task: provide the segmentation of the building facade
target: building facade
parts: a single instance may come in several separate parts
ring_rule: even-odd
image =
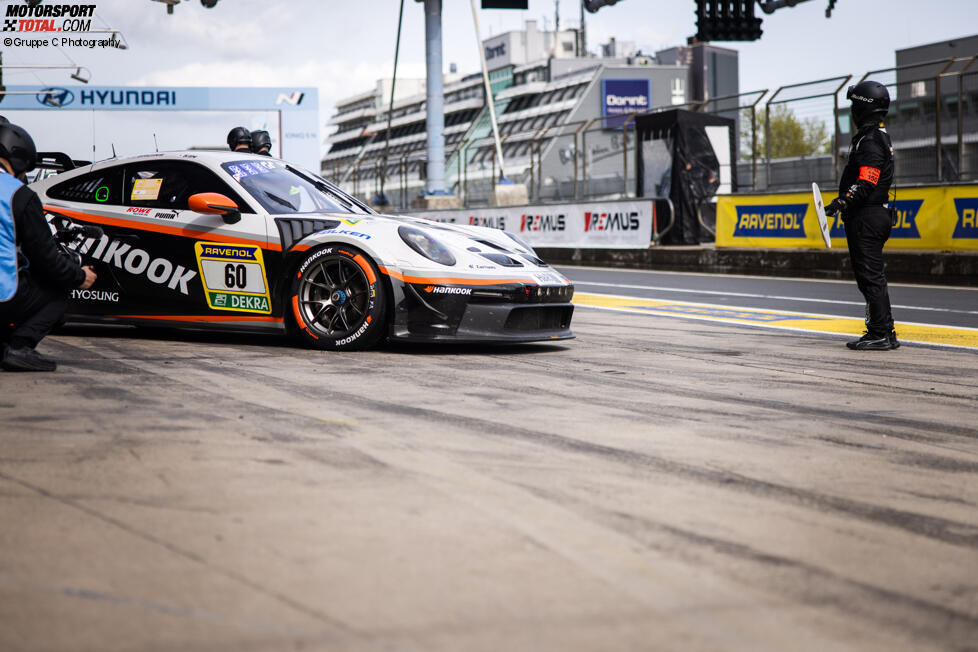
[[[540,32],[534,21],[528,21],[524,30],[505,33],[483,40],[502,146],[504,171],[507,179],[528,184],[530,199],[545,201],[567,200],[583,196],[612,196],[626,188],[628,147],[635,147],[623,125],[631,126],[629,116],[653,109],[684,105],[689,102],[689,65],[678,60],[663,64],[653,56],[640,54],[629,42],[612,41],[600,48],[607,56],[576,56],[576,31]],[[421,86],[415,94],[395,98],[389,135],[387,131],[387,102],[381,82],[376,88],[341,100],[330,122],[337,130],[328,137],[329,150],[322,162],[323,173],[357,195],[370,200],[379,192],[383,177],[385,196],[400,208],[424,189],[426,163],[425,94]],[[488,201],[490,189],[501,177],[481,73],[477,71],[463,76],[449,74],[444,83],[446,170],[447,189],[473,206]]]

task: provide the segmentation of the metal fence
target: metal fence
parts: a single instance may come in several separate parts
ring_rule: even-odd
[[[737,177],[739,191],[791,190],[808,188],[813,181],[831,186],[837,181],[846,159],[852,129],[844,89],[867,78],[886,84],[892,99],[886,123],[895,148],[897,184],[978,181],[978,56],[943,59],[866,72],[863,76],[844,75],[673,106],[656,107],[645,114],[680,108],[734,118],[738,143]],[[636,186],[634,121],[641,113],[624,116],[613,129],[601,118],[543,126],[534,130],[501,135],[507,177],[514,182],[526,184],[530,201],[537,203],[634,196]],[[460,141],[448,150],[454,164],[447,171],[449,189],[468,206],[485,206],[500,175],[490,136],[473,142]],[[389,157],[385,185],[386,195],[397,210],[408,210],[412,199],[424,191],[426,163],[424,152]],[[344,172],[347,188],[369,202],[380,189],[380,162],[365,161]]]

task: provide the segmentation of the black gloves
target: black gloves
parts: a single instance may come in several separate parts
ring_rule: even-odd
[[[838,198],[835,198],[830,204],[825,207],[825,214],[828,216],[833,216],[835,215],[845,208],[845,203]]]

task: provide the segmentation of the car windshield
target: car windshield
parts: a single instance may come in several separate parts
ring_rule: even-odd
[[[273,160],[244,160],[225,163],[221,166],[253,197],[271,214],[323,213],[371,213],[367,207],[318,176],[300,170],[281,161]]]

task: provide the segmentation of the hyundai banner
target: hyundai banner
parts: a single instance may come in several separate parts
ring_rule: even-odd
[[[621,129],[628,115],[648,111],[650,107],[650,81],[646,79],[602,79],[602,116],[619,116],[604,120],[604,128]],[[634,121],[629,126],[634,128]]]
[[[654,216],[654,203],[650,200],[630,201],[601,201],[589,203],[553,204],[535,206],[491,207],[466,210],[436,211],[425,212],[424,216],[440,222],[491,227],[508,231],[518,236],[534,247],[589,248],[649,248],[652,239]]]

